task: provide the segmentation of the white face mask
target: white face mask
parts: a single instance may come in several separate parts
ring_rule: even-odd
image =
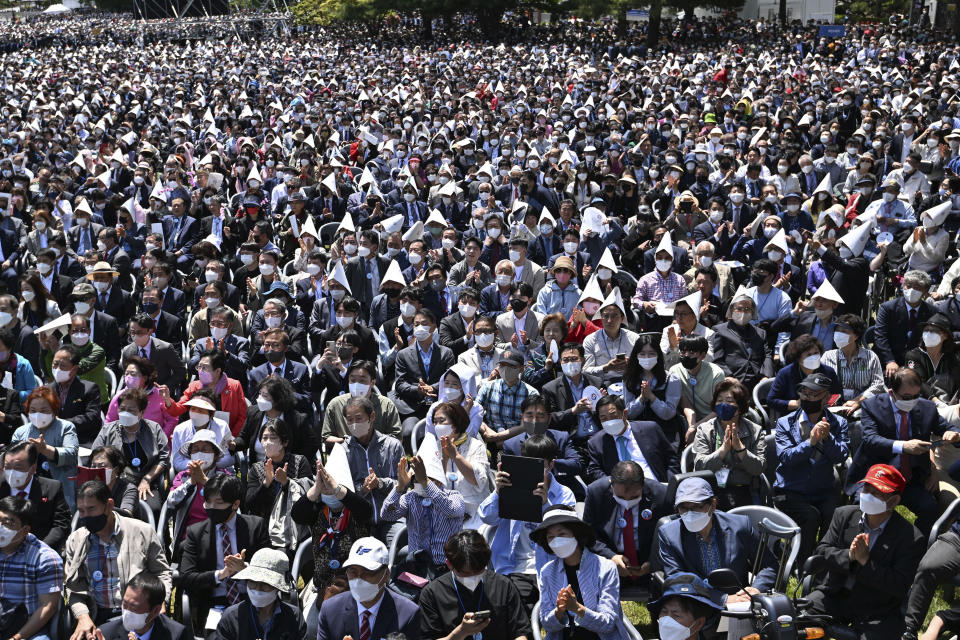
[[[601,426],[604,432],[615,437],[620,435],[625,430],[625,424],[623,418],[618,418],[601,422]]]
[[[845,246],[841,246],[839,249],[839,254],[841,258],[845,260],[854,256],[851,250]]]
[[[198,428],[206,426],[210,420],[210,416],[208,414],[190,411],[189,415],[191,422],[195,428]]]
[[[262,608],[268,606],[276,600],[278,592],[276,590],[260,591],[254,589],[248,588],[247,593],[248,596],[252,605],[257,608]]]
[[[432,331],[429,326],[423,325],[419,325],[414,327],[413,334],[418,341],[422,341],[426,340],[431,337]]]
[[[909,400],[899,399],[894,402],[897,408],[903,411],[910,412],[916,406],[919,401],[919,398],[915,398]]]
[[[253,261],[253,255],[249,254],[241,254],[240,256],[241,262],[245,265],[249,266]]]
[[[844,332],[840,331],[835,331],[833,339],[834,343],[837,347],[842,349],[848,345],[852,341],[852,337],[848,334]]]
[[[345,329],[353,325],[354,320],[354,316],[342,316],[338,315],[336,318],[337,323],[340,328]]]
[[[882,198],[885,203],[889,203],[893,202],[896,198],[895,194],[887,192],[884,192]]]
[[[51,370],[55,380],[59,383],[63,383],[67,382],[70,378],[71,374],[70,370],[56,369]]]
[[[210,334],[213,339],[218,341],[223,339],[229,335],[229,328],[214,327],[210,327]]]
[[[767,257],[775,262],[777,262],[784,258],[784,253],[778,250],[772,250],[767,252]]]
[[[357,250],[358,256],[364,258],[370,255],[371,251],[369,247],[363,246],[359,246]]]
[[[4,476],[7,483],[11,488],[19,489],[24,487],[30,479],[30,474],[29,472],[10,469],[4,469]]]
[[[565,376],[572,377],[578,375],[581,371],[581,363],[577,362],[572,362],[568,363],[563,363],[561,366],[563,372]]]
[[[457,242],[453,239],[449,238],[443,238],[441,241],[441,245],[444,250],[448,250],[453,248]]]
[[[259,271],[262,275],[267,276],[272,275],[275,271],[274,265],[270,264],[259,264]]]
[[[935,347],[939,345],[942,341],[942,337],[938,332],[934,331],[924,331],[922,334],[922,339],[925,346],[929,348]]]
[[[802,361],[802,365],[807,369],[811,370],[815,370],[819,368],[821,359],[820,354],[816,354],[805,357]]]
[[[887,504],[884,500],[865,491],[861,491],[859,502],[860,510],[867,515],[878,515],[884,513],[888,510]]]
[[[616,503],[625,509],[631,509],[638,505],[642,499],[642,496],[629,500],[627,500],[613,494],[613,497]]]
[[[575,242],[564,242],[563,245],[564,251],[568,254],[573,254],[577,251],[579,244]]]
[[[671,268],[672,264],[672,260],[656,260],[656,268],[659,272],[664,273],[668,272]]]
[[[214,454],[210,453],[196,452],[198,453],[194,453],[190,456],[191,461],[201,461],[203,469],[208,469],[212,467],[215,459]]]
[[[692,533],[698,533],[709,525],[712,515],[712,511],[700,512],[691,510],[684,513],[681,517],[684,526]]]
[[[38,262],[37,267],[38,271],[44,276],[48,274],[52,271],[52,265],[48,263],[42,262]]]
[[[492,345],[494,341],[494,334],[476,334],[475,337],[477,345],[482,348],[486,348]]]
[[[549,546],[553,553],[562,559],[566,558],[573,554],[576,550],[578,545],[576,538],[564,536],[558,536],[549,541]]]
[[[347,429],[353,438],[360,438],[366,435],[370,429],[370,422],[357,422],[355,423],[347,423]]]
[[[658,627],[660,640],[685,640],[691,636],[691,629],[683,625],[670,616],[665,615],[658,619]]]
[[[380,588],[379,584],[374,584],[360,578],[349,579],[349,587],[351,595],[357,603],[369,602],[377,598],[380,592]]]
[[[283,322],[283,318],[274,316],[264,318],[266,326],[269,328],[275,328],[280,327]]]
[[[464,577],[455,574],[455,579],[459,582],[465,587],[471,591],[473,591],[478,587],[481,582],[483,578],[483,574],[478,575],[474,576],[468,576]]]
[[[5,312],[0,312],[0,326],[6,326],[11,322],[13,318],[12,314]]]
[[[134,632],[145,627],[150,613],[135,613],[122,607],[121,612],[121,619],[124,629],[130,632]]]
[[[131,412],[125,411],[120,411],[118,414],[118,420],[122,426],[127,427],[137,424],[140,420],[139,416]]]
[[[653,357],[637,357],[638,363],[644,371],[651,371],[656,365],[659,359],[655,356]]]
[[[89,341],[89,333],[75,333],[71,335],[71,341],[75,346],[82,347],[86,345]]]
[[[256,402],[257,407],[261,412],[265,412],[269,411],[273,408],[273,404],[271,399],[262,396],[258,396]]]
[[[923,293],[919,290],[911,288],[903,288],[903,296],[906,301],[911,304],[915,304],[920,301]]]
[[[370,389],[370,385],[364,383],[356,382],[352,382],[348,384],[350,395],[353,397],[365,397]]]
[[[521,258],[521,254],[519,250],[510,250],[509,253],[509,257],[511,261],[515,263],[519,261]]]
[[[464,304],[459,306],[460,312],[462,317],[469,319],[474,317],[476,313],[477,309],[476,305]]]
[[[743,311],[735,311],[731,313],[731,318],[734,323],[740,326],[744,326],[748,324],[751,318],[751,314],[747,312]]]
[[[729,197],[732,202],[736,204],[740,204],[744,200],[745,194],[737,192],[733,192],[735,193],[730,193]]]
[[[450,437],[453,433],[453,426],[449,424],[434,424],[435,435],[439,438]]]
[[[498,238],[499,237],[501,232],[499,227],[492,227],[487,230],[487,232],[488,236],[494,239]]]
[[[414,252],[410,252],[408,256],[409,261],[412,265],[416,266],[422,262],[423,258],[419,253]],[[351,244],[347,246],[352,246]]]

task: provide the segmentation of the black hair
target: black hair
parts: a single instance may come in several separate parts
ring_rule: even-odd
[[[133,315],[130,320],[133,323],[143,328],[151,330],[155,328],[156,324],[154,319],[146,313],[141,312]]]
[[[233,474],[221,473],[217,472],[205,485],[205,498],[209,500],[215,497],[219,496],[222,501],[231,504],[242,499],[242,484],[238,476]]]
[[[366,360],[353,360],[347,370],[347,378],[352,371],[360,369],[366,372],[372,380],[376,380],[376,366],[372,361]]]
[[[491,557],[491,550],[485,539],[478,531],[471,529],[465,529],[452,534],[444,545],[444,552],[447,560],[452,568],[458,571],[478,571],[487,567]]]
[[[37,463],[38,457],[38,452],[35,445],[27,441],[20,441],[10,445],[5,451],[5,457],[11,454],[18,454],[23,451],[27,451],[28,461],[31,466]]]
[[[521,445],[521,455],[526,457],[539,458],[550,461],[555,460],[559,455],[559,451],[557,443],[551,435],[544,433],[529,436]]]
[[[34,511],[31,502],[23,498],[16,496],[8,496],[0,500],[0,512],[14,516],[19,520],[22,526],[32,526]]]
[[[342,309],[343,311],[360,314],[361,306],[357,299],[350,296],[344,296],[336,306],[336,310]]]
[[[641,466],[636,461],[623,460],[614,465],[610,474],[610,483],[630,486],[643,485],[645,481],[645,475]]]
[[[227,362],[227,358],[225,353],[217,349],[207,349],[202,352],[200,357],[202,358],[206,357],[210,358],[211,367],[214,369],[218,369],[222,371],[225,369]]]
[[[76,496],[78,500],[82,497],[85,498],[92,498],[101,504],[106,505],[108,500],[112,497],[111,491],[104,481],[98,479],[94,479],[83,483],[77,491]]]
[[[599,417],[601,409],[609,405],[614,406],[617,411],[622,414],[625,412],[625,405],[623,400],[619,395],[609,394],[597,401],[595,408],[595,416],[598,423],[602,422]]]
[[[166,598],[166,590],[164,585],[160,578],[146,571],[142,571],[130,579],[126,584],[126,588],[142,591],[146,594],[150,609],[153,609],[162,604]]]
[[[707,340],[704,336],[696,335],[688,335],[681,338],[679,346],[680,353],[687,352],[701,353],[706,354],[708,351],[709,346]]]

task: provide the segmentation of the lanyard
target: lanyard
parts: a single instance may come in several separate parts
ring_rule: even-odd
[[[465,613],[469,612],[468,611],[464,604],[459,591],[457,583],[456,578],[452,570],[450,573],[461,610]],[[482,580],[480,584],[480,589],[479,596],[477,602],[478,609],[482,603],[484,591],[484,584]]]
[[[431,555],[431,562],[433,555],[432,548],[434,536],[434,526],[432,514],[432,499],[428,498],[421,501],[421,504],[425,511],[428,522],[429,530],[429,539],[427,545],[427,549]]]
[[[255,637],[259,640],[265,639],[268,628],[272,620],[272,618],[265,623],[262,632],[256,616],[256,610],[252,603],[248,602],[250,615],[256,633]]]
[[[608,359],[612,360],[613,356],[610,354],[609,345],[608,341],[606,337],[606,331],[601,329],[601,336],[603,340],[604,344],[604,348]],[[616,345],[618,352],[623,335],[622,331],[620,331],[617,338]]]

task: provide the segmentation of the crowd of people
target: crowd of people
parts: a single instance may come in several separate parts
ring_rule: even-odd
[[[799,530],[796,570],[815,555],[827,566],[805,593],[809,609],[867,640],[930,640],[960,631],[960,607],[928,614],[937,586],[952,583],[960,566],[960,526],[951,520],[960,491],[960,51],[956,34],[896,25],[849,25],[843,37],[822,38],[818,26],[714,19],[665,22],[662,42],[648,49],[639,25],[621,40],[609,22],[504,20],[502,41],[484,42],[470,18],[436,23],[429,41],[417,21],[384,21],[376,38],[353,25],[265,30],[223,19],[147,22],[93,13],[0,28],[0,435],[4,446],[0,506],[0,633],[15,640],[354,638],[635,638],[620,602],[645,601],[664,640],[722,636],[718,612],[778,586],[776,554],[762,552],[751,508],[763,504]],[[707,579],[718,568],[733,569],[745,590],[726,596]]]

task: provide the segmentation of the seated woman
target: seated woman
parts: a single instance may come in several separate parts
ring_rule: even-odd
[[[313,553],[314,565],[313,586],[317,593],[316,606],[320,607],[327,594],[346,590],[347,584],[342,565],[347,558],[351,547],[356,540],[369,535],[374,516],[371,504],[354,492],[348,464],[341,444],[333,448],[341,447],[341,452],[328,454],[328,462],[335,461],[329,472],[321,460],[317,460],[315,483],[294,504],[290,511],[294,523],[310,528],[313,536]]]
[[[170,457],[167,438],[159,424],[143,417],[148,401],[146,392],[141,389],[125,389],[120,395],[118,406],[118,420],[104,425],[92,444],[93,450],[107,444],[123,451],[125,461],[124,478],[138,486],[139,499],[146,501],[155,513],[160,509],[165,474],[170,464]]]
[[[19,305],[18,316],[25,326],[29,326],[35,329],[59,317],[62,313],[56,301],[43,284],[38,272],[29,271],[20,278],[20,293],[21,301]],[[51,267],[49,263],[37,263],[42,264]]]
[[[204,352],[197,365],[198,380],[191,382],[177,403],[171,399],[168,387],[160,387],[167,412],[178,417],[189,410],[185,403],[200,389],[211,389],[214,393],[213,397],[216,408],[229,414],[230,433],[236,437],[242,429],[247,412],[247,407],[242,384],[237,380],[231,379],[225,374],[226,356],[222,351],[211,349]]]
[[[18,392],[20,401],[24,402],[32,390],[38,387],[32,365],[25,357],[15,352],[19,338],[10,328],[0,328],[0,381],[9,373],[11,377],[10,383],[13,389]]]
[[[837,317],[833,340],[837,348],[824,353],[822,360],[823,364],[835,370],[842,386],[842,402],[840,413],[849,417],[858,411],[862,402],[871,396],[886,392],[884,384],[884,371],[877,354],[868,347],[862,346],[861,340],[866,330],[866,323],[859,315],[845,314]]]
[[[308,460],[312,469],[312,461],[316,459],[318,448],[315,432],[306,415],[295,410],[296,398],[291,383],[284,378],[266,377],[259,384],[255,402],[247,410],[247,416],[242,429],[235,441],[235,450],[246,452],[250,465],[265,459],[261,436],[265,425],[270,421],[281,420],[291,427],[290,441],[286,449],[291,453],[298,454]]]
[[[435,434],[433,417],[435,409],[445,402],[457,403],[463,407],[468,415],[469,425],[466,431],[468,436],[476,437],[483,422],[484,408],[474,402],[477,394],[473,373],[465,365],[457,364],[452,367],[442,376],[439,384],[438,395],[439,400],[428,409],[425,425],[425,434]],[[424,434],[418,434],[421,440]]]
[[[767,401],[772,420],[798,409],[800,405],[797,386],[807,376],[815,372],[824,373],[831,379],[830,394],[839,396],[842,392],[842,387],[834,369],[821,363],[821,357],[824,350],[821,342],[809,333],[798,337],[787,344],[784,354],[788,364],[778,372],[769,390]]]
[[[37,471],[40,475],[58,480],[62,485],[66,501],[72,512],[76,510],[75,494],[79,443],[74,425],[70,422],[57,417],[61,407],[59,395],[47,386],[34,388],[26,398],[24,405],[24,415],[28,416],[30,422],[18,428],[13,434],[11,442],[29,441],[35,445],[39,454]]]
[[[664,355],[665,365],[668,369],[681,361],[679,349],[681,339],[686,336],[697,335],[705,337],[708,341],[708,351],[705,361],[712,362],[714,354],[710,342],[714,332],[699,322],[702,302],[702,295],[699,290],[665,307],[672,310],[673,322],[662,329],[660,348]]]
[[[191,459],[185,452],[185,445],[189,443],[195,434],[202,430],[209,430],[213,432],[214,438],[222,452],[222,458],[219,462],[222,468],[233,469],[235,464],[234,458],[231,452],[234,446],[234,441],[227,424],[215,416],[216,411],[211,397],[212,393],[206,390],[200,390],[188,401],[183,405],[189,408],[189,419],[181,423],[175,428],[171,437],[172,464],[174,471],[178,473],[187,469]]]
[[[306,527],[296,525],[290,516],[291,507],[306,493],[312,482],[313,466],[305,457],[288,451],[291,440],[290,429],[282,419],[272,419],[267,421],[260,435],[260,440],[264,453],[264,458],[249,467],[245,500],[245,513],[261,517],[269,521],[268,529],[273,547],[295,552],[298,543],[310,534]]]
[[[682,394],[682,386],[680,380],[668,373],[665,366],[664,358],[655,334],[639,334],[629,357],[624,376],[624,400],[629,420],[643,420],[657,422],[670,442],[675,442],[680,431],[678,415],[678,408]]]
[[[528,352],[530,363],[523,372],[522,379],[530,385],[538,388],[556,378],[560,370],[557,364],[559,360],[559,353],[551,354],[551,345],[554,341],[558,348],[567,341],[568,333],[568,326],[565,318],[562,313],[552,313],[541,318],[539,330],[544,342]],[[558,358],[555,362],[553,358],[554,354]]]
[[[208,429],[200,429],[188,441],[183,444],[179,454],[189,460],[188,467],[175,475],[167,501],[168,509],[174,509],[175,516],[173,533],[174,549],[178,548],[178,543],[184,538],[187,527],[208,518],[204,505],[204,488],[208,479],[219,472],[229,474],[234,474],[232,466],[228,467],[222,463],[224,451],[219,445],[213,432]]]
[[[917,371],[926,388],[923,396],[932,400],[939,406],[947,406],[957,402],[957,396],[960,389],[960,363],[953,337],[950,320],[944,314],[936,313],[918,328],[922,331],[921,344],[905,353],[905,365]]]
[[[464,407],[455,402],[442,402],[433,407],[434,434],[426,436],[417,454],[432,459],[441,466],[445,474],[445,488],[458,491],[462,495],[466,514],[465,528],[478,528],[482,523],[477,515],[477,509],[490,492],[488,479],[489,467],[486,444],[478,437],[468,435],[469,418]]]
[[[76,348],[78,352],[79,366],[76,377],[96,384],[100,388],[101,404],[106,404],[109,400],[109,389],[106,382],[105,372],[106,362],[106,351],[90,339],[90,319],[84,315],[76,313],[71,316],[71,324],[69,328],[69,340]],[[54,379],[52,367],[53,358],[60,344],[54,332],[46,332],[38,335],[38,340],[42,348],[41,357],[45,379]],[[96,291],[91,286],[84,284],[77,287],[89,287],[90,292]],[[74,302],[75,307],[82,304],[89,304],[84,302]]]
[[[544,511],[542,523],[530,533],[530,539],[552,557],[539,571],[538,584],[540,595],[540,625],[546,632],[546,640],[561,640],[565,638],[576,638],[586,640],[624,640],[630,637],[623,626],[620,600],[620,580],[614,562],[589,551],[596,539],[593,529],[579,518],[573,508],[563,505],[557,505]]]
[[[716,495],[719,508],[726,511],[738,506],[754,504],[751,489],[751,483],[764,472],[764,434],[761,426],[744,417],[749,407],[750,393],[738,379],[728,377],[715,388],[713,405],[715,417],[700,424],[697,429],[693,444],[695,470],[709,470],[715,473],[719,490]]]
[[[723,371],[726,376],[737,378],[746,386],[751,389],[765,377],[774,377],[774,366],[771,349],[765,330],[756,326],[752,321],[757,319],[756,305],[748,290],[741,287],[734,296],[727,309],[727,321],[713,327],[714,333],[710,340],[714,355],[714,361]]]
[[[144,417],[160,424],[162,429],[167,436],[171,436],[178,421],[176,416],[169,414],[166,410],[162,395],[156,382],[157,378],[157,370],[155,365],[148,359],[137,356],[132,356],[125,359],[123,384],[124,388],[141,388],[148,394],[148,402]],[[110,422],[117,420],[119,395],[122,389],[111,400],[105,416],[106,420]]]
[[[123,455],[119,449],[111,446],[103,446],[91,451],[88,466],[94,469],[104,469],[106,474],[106,483],[111,492],[111,496],[114,501],[114,509],[124,516],[136,518],[140,517],[138,492],[136,486],[122,477],[124,465]]]
[[[696,640],[706,637],[704,632],[716,627],[720,612],[724,607],[721,594],[712,588],[707,581],[692,573],[678,572],[664,581],[662,597],[648,604],[651,616],[657,619],[659,635],[662,640]]]
[[[602,324],[600,320],[592,320],[606,296],[603,293],[597,277],[592,277],[587,284],[579,299],[578,303],[573,312],[567,325],[568,333],[564,338],[563,342],[573,342],[582,343],[587,336],[601,329]]]

